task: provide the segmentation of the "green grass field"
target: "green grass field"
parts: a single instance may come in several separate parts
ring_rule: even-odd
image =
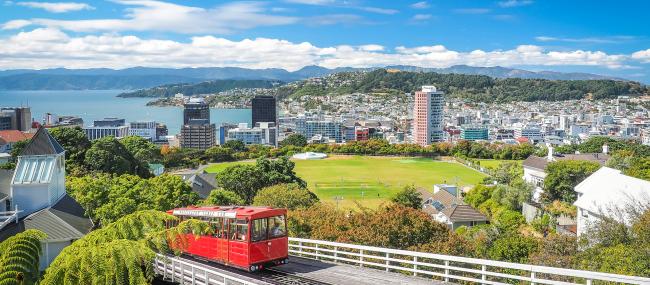
[[[500,164],[507,162],[515,162],[519,164],[520,165],[522,164],[523,160],[505,160],[487,159],[479,159],[480,163],[481,166],[487,168],[492,168],[496,169]]]
[[[486,175],[458,163],[419,158],[368,157],[364,156],[334,156],[323,160],[294,160],[296,174],[307,182],[310,190],[314,192],[324,202],[336,203],[335,197],[342,197],[338,205],[342,207],[351,207],[355,205],[355,201],[366,207],[376,207],[388,199],[405,186],[411,184],[431,190],[434,184],[443,183],[457,184],[461,186],[475,185],[481,181]],[[206,172],[216,173],[231,165],[238,163],[245,163],[254,164],[253,160],[244,162],[222,163],[207,167]]]

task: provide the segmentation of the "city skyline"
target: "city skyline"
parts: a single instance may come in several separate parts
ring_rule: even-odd
[[[638,23],[650,4],[638,2],[597,5],[584,1],[573,2],[516,0],[494,1],[366,1],[304,0],[233,2],[194,1],[190,4],[178,1],[139,1],[123,0],[99,2],[53,2],[3,1],[0,7],[5,13],[0,13],[0,69],[85,68],[124,68],[137,66],[168,67],[232,66],[252,68],[283,68],[291,71],[310,65],[329,67],[373,67],[402,64],[424,67],[445,67],[461,64],[476,66],[503,66],[537,71],[586,72],[619,77],[649,83],[650,40],[645,29]]]

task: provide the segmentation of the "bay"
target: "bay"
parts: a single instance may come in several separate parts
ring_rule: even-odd
[[[182,117],[182,107],[157,107],[145,105],[153,98],[120,98],[115,96],[123,90],[90,90],[32,91],[0,91],[0,107],[30,106],[33,120],[42,122],[45,114],[50,113],[60,116],[65,115],[80,116],[84,121],[84,125],[91,126],[94,120],[109,117],[125,118],[127,122],[142,120],[153,120],[167,125],[170,135],[179,133],[183,118]],[[210,109],[211,122],[218,126],[223,123],[251,123],[251,109]]]

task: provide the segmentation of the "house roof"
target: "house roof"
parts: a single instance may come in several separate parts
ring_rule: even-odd
[[[26,133],[16,130],[3,130],[1,131],[0,132],[0,138],[1,140],[6,142],[7,143],[13,143],[24,140],[30,139],[35,135],[31,133]]]
[[[22,152],[20,156],[37,155],[41,155],[60,154],[64,152],[63,148],[49,133],[44,127],[40,127],[29,143]]]
[[[17,223],[12,223],[8,225],[0,231],[0,241],[28,229],[37,229],[47,234],[46,241],[72,240],[79,239],[91,231],[93,224],[91,220],[83,216],[84,210],[74,199],[66,195],[53,206],[34,213],[26,217]]]
[[[621,171],[606,167],[602,167],[577,185],[574,189],[580,194],[574,205],[579,208],[584,209],[596,214],[610,214],[614,217],[620,217],[624,219],[624,222],[629,223],[629,218],[626,213],[625,208],[633,207],[639,203],[650,202],[650,181],[643,180],[622,174]],[[616,211],[621,209],[623,213]],[[623,216],[616,216],[621,213]]]
[[[189,180],[193,191],[197,193],[203,199],[207,198],[212,190],[217,188],[217,184],[215,174],[202,173],[192,176]]]
[[[424,204],[423,211],[431,215],[436,215],[440,213],[444,214],[451,222],[484,221],[488,221],[487,217],[462,201],[444,189],[442,189],[431,195],[431,204]]]
[[[576,160],[589,161],[598,162],[601,166],[605,164],[610,157],[609,155],[601,153],[587,153],[583,154],[575,154],[557,155],[553,157],[555,161]],[[541,157],[532,155],[522,162],[524,167],[532,168],[543,171],[550,162],[546,157]]]

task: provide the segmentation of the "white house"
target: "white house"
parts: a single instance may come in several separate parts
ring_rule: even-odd
[[[578,198],[574,204],[577,208],[577,235],[579,236],[585,233],[588,229],[590,225],[604,217],[612,218],[619,220],[627,225],[631,225],[632,221],[628,213],[629,207],[634,207],[641,204],[645,204],[650,205],[650,181],[643,180],[622,174],[621,171],[606,167],[602,167],[580,183],[574,188],[577,193]]]
[[[40,128],[19,156],[15,171],[0,171],[0,225],[0,241],[28,229],[37,229],[47,234],[47,238],[42,241],[42,251],[40,269],[44,270],[64,248],[85,235],[92,229],[93,225],[92,221],[84,216],[84,209],[73,199],[66,194],[65,185],[65,151],[57,141],[49,134],[45,128]]]
[[[547,157],[540,157],[533,155],[529,156],[522,164],[524,172],[523,176],[523,180],[536,186],[533,193],[533,201],[539,202],[543,191],[544,180],[547,175],[545,171],[547,165],[552,162],[563,160],[580,160],[596,162],[603,166],[609,158],[607,145],[603,145],[603,153],[569,154],[555,154],[552,146],[548,145]]]

